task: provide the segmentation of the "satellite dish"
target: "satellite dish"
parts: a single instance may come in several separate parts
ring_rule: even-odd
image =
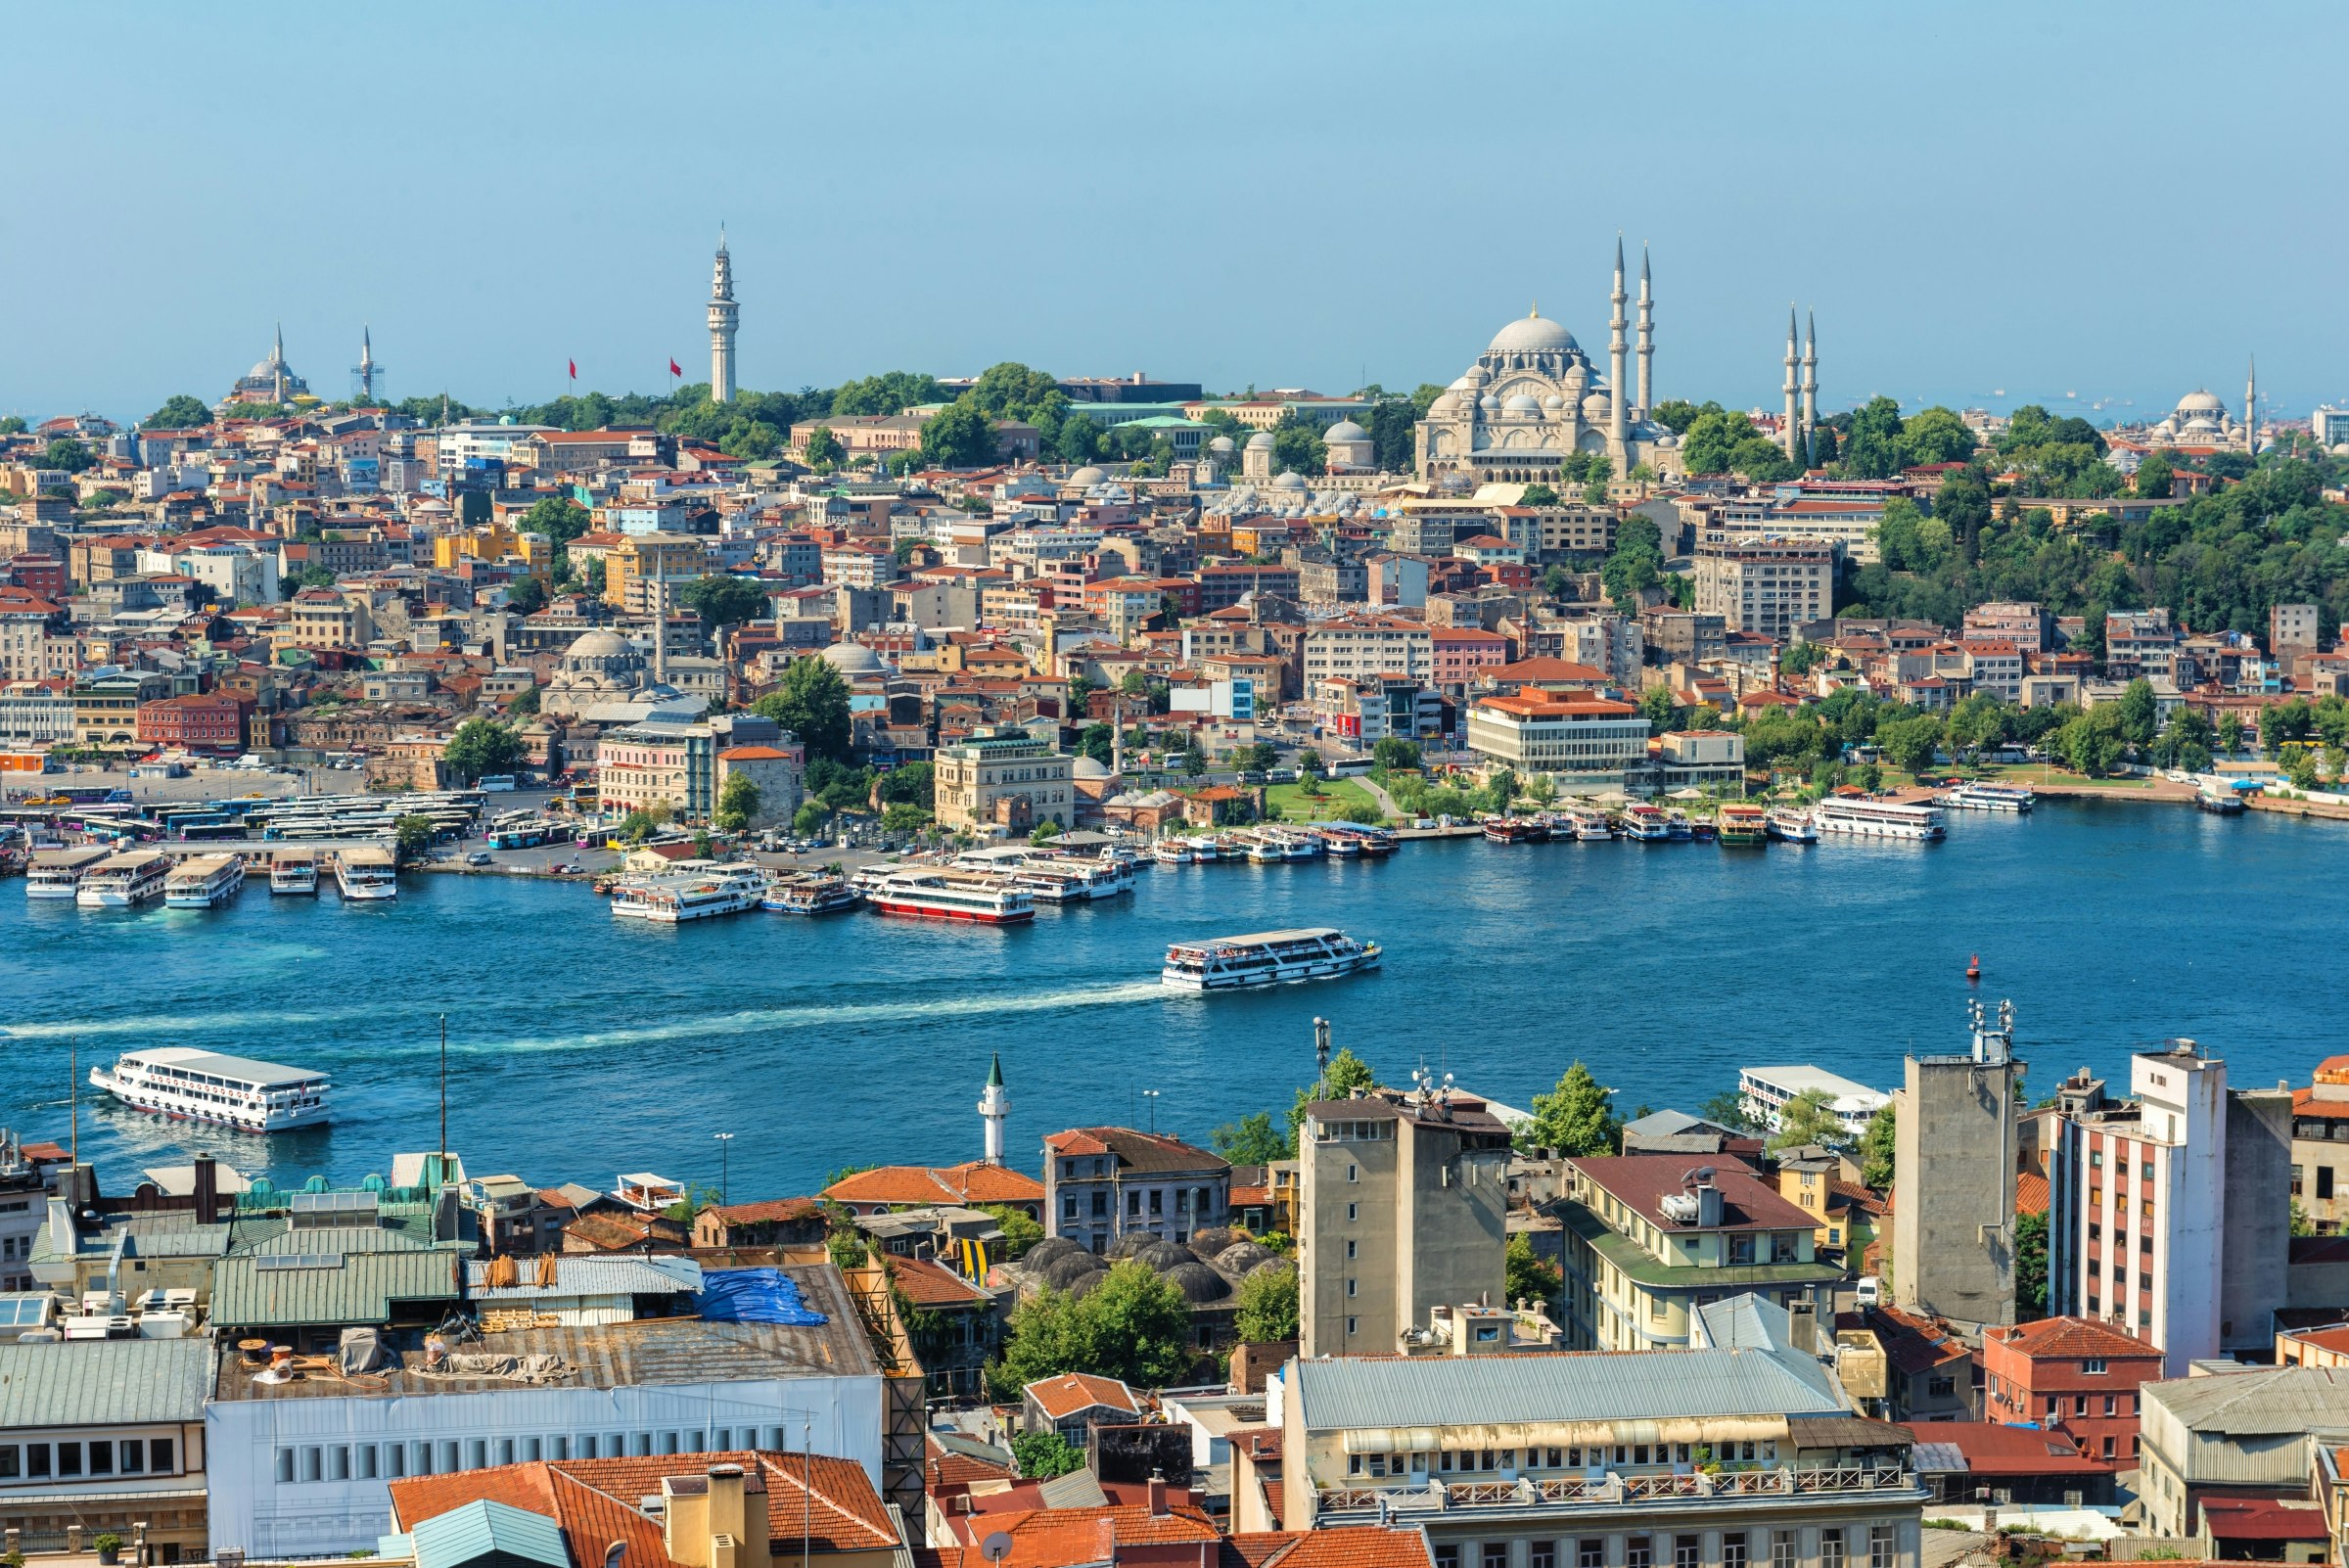
[[[1013,1540],[1008,1532],[996,1531],[988,1535],[981,1545],[981,1553],[989,1563],[998,1563],[1008,1556],[1013,1546]]]

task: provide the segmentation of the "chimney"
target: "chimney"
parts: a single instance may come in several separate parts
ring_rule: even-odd
[[[1147,1486],[1148,1512],[1152,1518],[1163,1518],[1169,1516],[1168,1491],[1166,1482],[1162,1471],[1154,1469],[1151,1473]]]
[[[745,1472],[741,1464],[719,1463],[708,1468],[707,1527],[710,1543],[707,1560],[710,1568],[737,1568],[739,1546],[746,1535]]]
[[[193,1185],[195,1220],[198,1224],[214,1223],[217,1218],[217,1185],[215,1165],[212,1156],[200,1153],[195,1156],[193,1172]]]
[[[1719,1187],[1710,1180],[1703,1180],[1696,1186],[1695,1191],[1698,1207],[1697,1224],[1703,1227],[1716,1227],[1723,1223],[1723,1196]]]

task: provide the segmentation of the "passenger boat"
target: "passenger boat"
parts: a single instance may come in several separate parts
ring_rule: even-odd
[[[173,858],[161,851],[132,851],[112,854],[90,865],[81,877],[74,896],[78,907],[132,907],[162,896]]]
[[[2246,809],[2246,803],[2232,790],[2217,791],[2198,789],[2195,796],[2195,804],[2198,809],[2212,814],[2225,815],[2242,814]]]
[[[100,847],[35,851],[26,871],[25,898],[72,900],[84,876],[90,868],[108,859],[112,853]]]
[[[166,879],[164,894],[166,906],[174,908],[210,908],[231,899],[242,887],[246,878],[246,868],[242,854],[225,853],[194,856],[182,862]]]
[[[1809,809],[1792,807],[1776,807],[1769,809],[1766,818],[1768,834],[1773,839],[1786,843],[1813,844],[1819,842],[1819,833]]]
[[[1565,811],[1573,826],[1572,836],[1579,841],[1597,841],[1610,840],[1615,836],[1612,824],[1604,811],[1594,807],[1574,807]]]
[[[1719,824],[1713,817],[1694,818],[1691,824],[1691,836],[1695,842],[1713,842],[1719,837]]]
[[[1820,801],[1812,813],[1820,834],[1915,841],[1939,841],[1945,834],[1939,814],[1931,806],[1859,797],[1830,796]]]
[[[327,1077],[317,1072],[186,1047],[160,1047],[122,1053],[112,1067],[96,1066],[89,1071],[89,1084],[134,1109],[174,1119],[215,1124],[247,1131],[267,1133],[325,1124],[330,1120]]]
[[[1186,865],[1194,862],[1196,856],[1188,839],[1179,838],[1162,838],[1152,846],[1152,857],[1157,863],[1167,865]]]
[[[1363,845],[1356,835],[1330,826],[1316,825],[1314,833],[1322,841],[1326,853],[1334,857],[1359,858],[1363,853]]]
[[[753,866],[724,866],[708,863],[688,869],[685,862],[669,871],[622,879],[612,892],[611,912],[617,918],[640,919],[659,924],[670,924],[738,913],[760,906],[767,892],[764,874]]]
[[[1689,841],[1696,837],[1694,825],[1685,811],[1676,807],[1667,811],[1666,818],[1669,838],[1675,842]]]
[[[883,914],[1009,925],[1033,920],[1035,911],[1032,893],[1001,877],[964,871],[930,869],[898,871],[883,878],[866,896],[873,907]]]
[[[332,862],[338,890],[344,899],[353,901],[389,900],[397,898],[396,865],[392,852],[380,846],[362,845],[334,851]]]
[[[1753,847],[1766,845],[1768,836],[1768,810],[1761,806],[1748,803],[1724,803],[1719,811],[1719,842],[1724,847]]]
[[[824,914],[852,908],[863,900],[863,895],[842,877],[817,874],[803,874],[771,879],[760,907],[768,911],[806,915]]]
[[[1969,782],[1958,786],[1938,798],[1937,805],[1956,808],[2015,813],[2029,812],[2035,805],[2036,795],[2028,788],[1974,782]]]
[[[1672,837],[1669,821],[1663,809],[1647,803],[1639,803],[1628,806],[1623,813],[1626,837],[1636,841],[1649,842],[1666,842]]]
[[[967,852],[954,861],[956,868],[999,876],[1030,892],[1037,900],[1054,903],[1079,902],[1114,897],[1132,891],[1134,881],[1134,861],[1116,851],[1093,856],[1056,853],[1036,848],[1008,846]]]
[[[269,874],[269,890],[272,895],[315,895],[318,884],[318,865],[315,853],[307,851],[279,852],[272,857]]]
[[[1334,928],[1306,928],[1231,936],[1201,943],[1170,945],[1162,974],[1162,983],[1173,988],[1204,992],[1250,988],[1339,977],[1379,967],[1383,952],[1375,942],[1359,941]]]
[[[1512,844],[1545,842],[1549,835],[1546,825],[1537,819],[1501,816],[1492,816],[1484,819],[1482,826],[1483,836],[1490,842]]]
[[[1185,841],[1196,863],[1214,863],[1224,856],[1222,842],[1213,835],[1199,835]]]

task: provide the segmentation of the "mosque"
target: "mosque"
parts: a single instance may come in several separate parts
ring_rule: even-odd
[[[2246,376],[2244,414],[2240,421],[2232,416],[2222,398],[2203,388],[2186,395],[2169,415],[2146,428],[2140,439],[2147,447],[2196,452],[2223,450],[2253,451],[2254,444],[2256,387],[2255,363]]]
[[[1503,326],[1474,362],[1431,405],[1415,434],[1415,468],[1420,479],[1469,486],[1496,482],[1555,484],[1567,459],[1585,453],[1603,455],[1618,479],[1643,464],[1662,477],[1682,471],[1677,436],[1651,421],[1652,298],[1648,260],[1643,253],[1638,300],[1635,400],[1627,385],[1626,265],[1619,239],[1611,299],[1610,371],[1603,377],[1564,324],[1532,312]]]
[[[281,327],[276,333],[270,353],[235,382],[229,393],[216,407],[217,411],[239,403],[259,404],[285,404],[310,392],[306,381],[293,372],[285,357]]]
[[[660,658],[650,662],[634,644],[614,630],[599,628],[585,632],[569,645],[541,698],[541,713],[551,719],[609,726],[654,719],[688,721],[699,717],[710,707],[707,697],[683,692],[669,681],[668,665],[678,662]],[[714,663],[696,659],[695,665]]]

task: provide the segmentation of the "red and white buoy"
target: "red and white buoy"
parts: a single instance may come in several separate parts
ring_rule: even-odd
[[[1978,954],[1969,955],[1969,962],[1965,972],[1966,979],[1970,982],[1978,982],[1981,976],[1981,969]]]

